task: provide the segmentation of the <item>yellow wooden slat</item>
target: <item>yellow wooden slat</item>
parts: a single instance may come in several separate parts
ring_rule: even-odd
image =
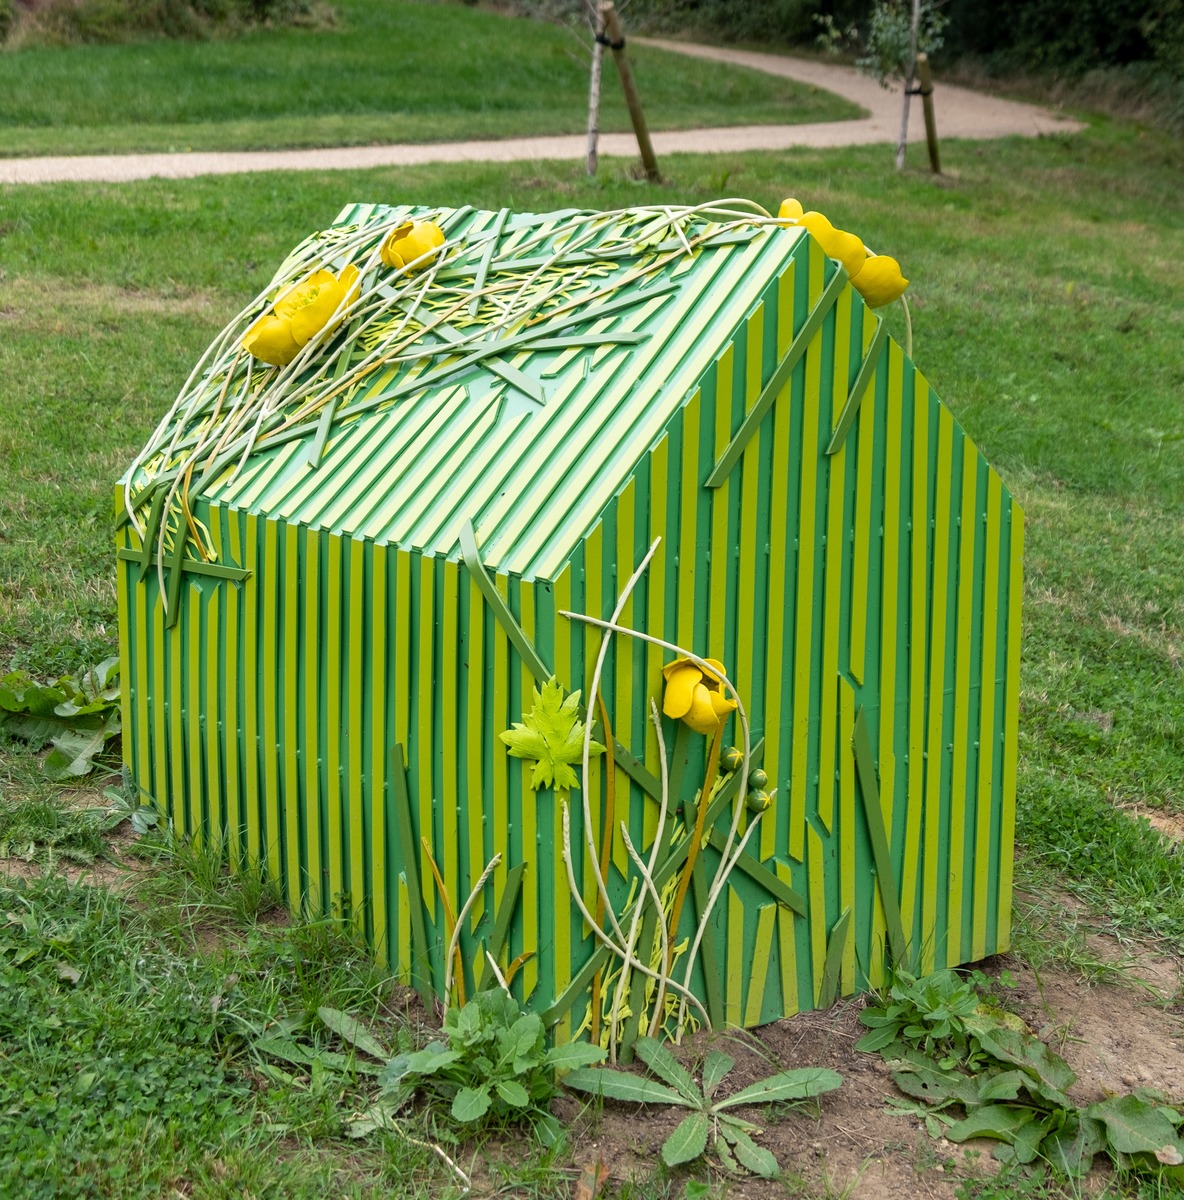
[[[395,669],[393,701],[395,710],[395,740],[407,755],[410,735],[410,703],[411,695],[410,668],[412,615],[411,610],[411,556],[406,552],[395,549],[394,652],[394,665]],[[401,770],[404,764],[397,763],[396,768]]]
[[[686,649],[697,650],[694,622],[694,608],[697,554],[697,509],[700,493],[699,432],[700,394],[697,390],[683,410],[680,488],[681,493],[680,510],[678,622],[678,644]]]
[[[308,888],[307,902],[310,915],[318,917],[325,913],[320,818],[321,797],[320,792],[320,689],[321,633],[319,576],[320,533],[309,529],[305,535],[305,562],[303,574],[304,618],[303,688],[304,698],[304,783]]]
[[[913,416],[911,550],[909,591],[908,776],[906,804],[906,827],[901,895],[902,923],[907,936],[912,932],[917,902],[924,785],[926,632],[928,608],[928,476],[929,408],[928,387],[920,375],[914,375],[914,415]],[[922,928],[920,945],[913,948],[922,954],[931,949],[932,931]]]
[[[562,861],[562,809],[558,793],[553,803],[550,835],[554,865],[552,891],[554,930],[554,995],[559,996],[568,988],[572,973],[571,922],[572,902]],[[556,615],[554,630],[554,670],[566,690],[572,683],[571,626],[569,619]],[[572,572],[569,565],[552,586],[554,611],[571,610]],[[571,1035],[571,1013],[569,1009],[556,1028],[555,1037],[560,1041],[569,1040]],[[579,794],[568,796],[569,803],[579,804]]]
[[[460,813],[458,805],[459,724],[460,720],[458,691],[459,607],[459,563],[445,561],[443,568],[442,630],[441,645],[442,673],[438,689],[441,698],[442,722],[438,737],[442,748],[442,783],[437,805],[443,816],[443,834],[440,867],[456,913],[460,910],[479,874],[462,886],[459,840]]]
[[[884,502],[880,645],[881,655],[880,724],[878,761],[880,796],[890,849],[892,842],[896,773],[895,721],[899,600],[901,465],[902,449],[902,353],[895,343],[889,342],[886,408],[886,440],[884,452]],[[905,926],[906,940],[912,932]]]
[[[340,682],[343,677],[341,640],[343,579],[343,545],[340,536],[329,536],[328,541],[326,588],[324,608],[326,629],[325,644],[326,696],[326,829],[327,835],[329,910],[340,915],[344,888],[343,830],[342,825],[341,748],[340,732],[342,723]]]
[[[278,762],[278,726],[281,701],[278,688],[280,632],[277,601],[281,593],[281,582],[278,572],[279,527],[277,522],[267,519],[263,523],[265,579],[260,637],[263,648],[263,666],[260,701],[263,715],[263,799],[265,814],[266,853],[270,877],[278,882],[283,878],[282,839],[280,828]]]
[[[207,835],[214,831],[204,828],[202,809],[203,790],[205,785],[202,760],[201,720],[202,716],[201,682],[203,660],[201,652],[202,637],[201,598],[197,587],[182,588],[182,615],[177,626],[178,632],[184,631],[187,644],[186,674],[187,678],[187,730],[186,755],[188,770],[188,804],[191,834],[198,845],[206,845]]]
[[[829,472],[826,545],[824,553],[824,603],[822,641],[822,685],[820,701],[819,787],[818,814],[829,832],[833,826],[833,809],[836,786],[836,732],[838,692],[834,682],[838,673],[841,630],[842,572],[847,547],[844,536],[844,518],[846,447],[846,442],[826,460]],[[852,290],[844,289],[836,302],[833,376],[830,427],[832,433],[846,402],[848,385]]]
[[[350,913],[358,932],[364,932],[366,919],[365,848],[363,823],[365,784],[363,773],[363,738],[365,699],[365,645],[364,612],[365,594],[364,563],[365,543],[359,538],[350,538],[349,542],[348,695],[347,795],[349,826]]]
[[[767,533],[758,525],[758,494],[762,433],[759,427],[746,446],[741,461],[741,507],[739,533],[739,554],[736,605],[729,618],[735,629],[736,661],[728,666],[733,668],[733,679],[745,703],[751,723],[759,714],[761,728],[768,728],[754,685],[756,585],[757,552],[763,553]],[[764,306],[762,302],[747,321],[747,350],[744,406],[747,411],[761,395],[762,378]],[[724,569],[731,558],[729,542],[715,543],[713,561],[719,558]],[[726,545],[730,551],[727,559],[720,553]]]
[[[603,599],[603,523],[598,523],[585,540],[585,615],[607,618],[611,613],[612,605]],[[599,846],[601,810],[603,756],[592,756],[589,765],[589,803],[593,824],[593,841]],[[604,635],[589,628],[584,634],[586,651],[584,659],[587,676],[584,684],[589,712],[597,713],[596,697],[590,693],[592,675],[599,649],[599,639]],[[612,845],[612,860],[623,875],[628,871],[628,856],[622,840],[614,835]],[[615,711],[612,691],[603,682],[601,688],[615,736],[622,737],[626,731],[621,729]],[[587,904],[594,910],[598,893],[592,873],[584,875],[584,897]],[[582,851],[575,850],[576,860],[583,861]],[[605,661],[609,666],[613,661],[611,657]]]
[[[732,886],[728,884],[727,927],[727,978],[725,982],[725,1022],[729,1028],[740,1028],[742,1023],[742,992],[745,974],[744,921],[744,908],[739,896]]]
[[[812,992],[814,1006],[820,1002],[827,948],[827,916],[825,898],[825,880],[826,866],[824,846],[821,838],[811,824],[808,828],[809,856],[808,862],[809,882],[809,906]]]
[[[260,532],[258,519],[253,515],[247,514],[243,563],[249,573],[243,584],[244,640],[243,670],[244,674],[244,812],[248,860],[254,863],[261,862],[262,840],[259,783],[258,718],[259,713],[258,690],[259,663],[258,658],[259,602],[257,569],[260,549]]]
[[[536,796],[531,784],[531,771],[525,763],[521,766],[521,818],[523,845],[523,857],[529,864],[525,873],[522,900],[523,949],[536,952],[522,967],[523,997],[530,997],[539,980],[539,905],[550,902],[550,898],[540,895],[541,877],[538,867],[539,846]],[[523,582],[518,585],[520,589],[520,624],[528,640],[533,644],[536,626],[534,590],[531,583]],[[534,677],[529,667],[523,662],[520,669],[522,696],[529,698],[535,685]]]
[[[778,921],[779,957],[783,1016],[790,1016],[799,1011],[796,952],[795,915],[788,907],[779,906]],[[788,886],[792,886],[792,874],[788,865],[777,861],[774,865],[777,878]]]
[[[777,904],[766,904],[759,907],[757,926],[748,981],[748,993],[744,1016],[744,1026],[749,1028],[760,1024],[769,964],[772,954],[772,946],[777,908]]]
[[[433,700],[435,686],[433,637],[435,622],[435,559],[423,555],[418,564],[420,587],[418,611],[415,616],[415,624],[418,631],[417,724],[416,728],[418,767],[414,801],[418,804],[418,837],[427,841],[438,861],[438,850],[435,846],[433,817],[434,803],[432,769],[434,755]],[[423,901],[429,913],[443,912],[443,907],[437,908],[436,885],[433,875],[425,862],[420,872]],[[421,845],[417,845],[414,852],[421,854]]]
[[[490,706],[490,732],[493,750],[493,815],[492,830],[493,852],[501,855],[501,862],[495,872],[495,893],[500,897],[510,865],[509,858],[509,757],[507,747],[498,734],[511,726],[512,721],[521,720],[521,715],[511,715],[509,707],[509,671],[510,643],[503,626],[495,621],[493,627],[493,661],[494,665],[492,702]],[[506,576],[494,576],[497,589],[504,602],[508,594]]]
[[[135,758],[136,782],[148,791],[153,787],[152,771],[153,751],[150,729],[150,709],[163,707],[163,695],[151,693],[149,685],[149,659],[159,660],[162,648],[160,643],[149,643],[147,587],[136,583],[134,591],[134,618],[129,610],[132,606],[129,584],[130,564],[119,563],[117,567],[119,613],[119,628],[129,630],[134,622],[135,668],[135,713],[131,711],[131,687],[124,687],[121,699],[121,721],[125,728],[135,728]],[[120,658],[120,679],[130,681],[132,669],[130,663],[132,639],[125,636],[121,641]],[[156,756],[164,755],[164,746],[162,742],[156,748]],[[125,761],[131,766],[132,756],[125,751]],[[156,798],[159,804],[165,800],[162,792]]]
[[[966,798],[971,786],[968,769],[971,734],[970,685],[974,607],[974,573],[977,532],[977,474],[979,454],[969,439],[964,439],[962,447],[961,504],[959,528],[959,558],[955,666],[953,747],[951,773],[951,802],[948,881],[948,961],[959,963],[966,959],[962,941],[964,896],[967,871],[966,854]]]
[[[222,833],[225,828],[221,780],[222,760],[221,750],[223,710],[219,680],[219,670],[224,651],[220,638],[221,595],[228,584],[218,583],[209,592],[204,633],[206,690],[205,710],[203,714],[205,721],[206,790],[211,838],[222,843],[222,852],[227,852]]]
[[[398,943],[398,964],[396,976],[403,986],[411,986],[411,966],[413,958],[413,951],[411,941],[410,904],[420,902],[419,897],[411,897],[405,876],[399,873],[397,883],[398,903],[397,907]]]
[[[468,585],[469,618],[466,677],[467,681],[466,723],[465,728],[467,766],[466,779],[469,876],[474,883],[480,876],[487,860],[484,843],[484,815],[483,742],[486,729],[483,716],[485,661],[484,626],[485,604],[479,586],[469,576]],[[471,909],[474,927],[485,911],[484,888]]]
[[[669,441],[665,437],[650,455],[650,478],[649,531],[650,545],[656,537],[661,539],[648,567],[646,585],[647,607],[645,630],[651,634],[669,641],[675,631],[665,629],[665,606],[667,559],[667,504]],[[646,741],[645,763],[655,776],[660,769],[657,751],[657,735],[649,718],[648,697],[660,701],[663,678],[661,674],[664,650],[648,643],[645,651],[646,673],[644,694],[647,698]],[[654,805],[647,805],[645,831],[647,845],[656,833],[657,810]],[[594,698],[586,696],[589,712],[595,709]]]
[[[872,489],[874,474],[877,371],[873,372],[859,408],[858,421],[854,534],[852,565],[849,670],[855,682],[862,685],[865,673],[870,552]],[[876,321],[865,319],[863,334],[863,347],[865,356],[875,336]]]
[[[610,714],[616,737],[635,753],[639,750],[633,746],[634,698],[639,681],[634,678],[633,666],[635,641],[619,635],[613,639],[612,658],[616,665],[614,699]],[[635,492],[634,483],[632,478],[618,498],[616,521],[618,589],[622,588],[635,568],[634,538]],[[632,813],[630,779],[627,773],[606,758],[605,769],[614,769],[617,806],[617,824],[625,820],[635,844],[640,840],[643,815]],[[633,625],[634,598],[631,594],[622,611],[618,622],[627,628]],[[622,839],[618,838],[622,856],[626,855]],[[624,856],[617,867],[624,869]],[[638,700],[644,703],[644,699],[639,695]]]
[[[302,595],[305,590],[297,555],[301,529],[293,524],[284,527],[283,628],[283,666],[284,692],[280,704],[283,728],[283,799],[288,903],[294,911],[302,905],[300,815],[299,743],[297,690],[298,664],[298,639]]]
[[[1003,953],[1010,945],[1015,833],[1021,634],[1022,628],[1021,615],[1023,571],[1024,515],[1018,504],[1011,500],[1006,656],[1007,676],[1005,697],[1003,774],[1001,782],[1001,820],[996,953]]]
[[[855,816],[855,764],[851,749],[855,723],[855,692],[845,680],[840,678],[838,686],[839,694],[839,775],[840,810],[839,823],[840,910],[856,911],[856,846],[858,835]],[[850,995],[855,991],[855,944],[858,930],[844,940],[841,977],[843,994]]]
[[[1001,483],[997,474],[991,472],[988,477],[984,556],[985,565],[983,595],[982,676],[980,696],[979,751],[976,814],[973,938],[972,957],[977,960],[987,953],[987,925],[990,875],[992,814],[994,797],[995,719],[998,673],[997,666],[1000,564]]]
[[[943,797],[942,782],[945,673],[946,669],[947,610],[950,585],[950,532],[952,516],[951,484],[953,444],[953,419],[948,410],[939,405],[936,485],[935,490],[931,629],[930,636],[929,713],[926,763],[922,908],[922,967],[924,974],[951,963],[948,954],[948,935],[938,939],[939,899],[942,881],[938,877]]]
[[[369,769],[371,817],[371,850],[368,868],[372,898],[372,925],[374,942],[380,961],[390,964],[396,961],[395,951],[387,942],[386,818],[390,749],[387,743],[387,723],[388,703],[386,685],[387,630],[389,618],[387,602],[387,547],[375,544],[372,548],[372,589],[370,599],[370,640],[369,659],[372,679],[371,700],[371,759]]]
[[[728,611],[727,596],[731,561],[731,544],[728,527],[731,488],[731,475],[710,493],[711,511],[711,557],[709,580],[707,654],[724,660]],[[730,344],[716,362],[716,381],[714,437],[712,463],[719,460],[731,440],[733,397],[734,349]],[[731,672],[735,664],[724,663]],[[701,649],[684,642],[689,648]]]
[[[162,646],[167,643],[169,655],[169,757],[171,805],[175,832],[179,837],[186,834],[186,790],[184,770],[184,750],[186,738],[183,716],[184,705],[182,694],[182,646],[181,627],[179,623],[165,631],[161,617]],[[156,607],[158,617],[162,610],[159,600]]]
[[[809,400],[820,392],[822,329],[811,340],[805,356],[805,397],[800,455],[801,464],[796,615],[794,637],[794,651],[792,768],[790,800],[789,854],[801,862],[805,851],[806,806],[809,789],[809,730],[813,679],[812,664],[818,462],[820,457],[818,404]],[[822,290],[824,256],[816,246],[811,245],[809,289],[811,308]],[[821,981],[821,961],[818,968]]]
[[[772,786],[778,789],[774,808],[762,821],[758,833],[761,861],[767,861],[775,852],[778,826],[776,815],[788,806],[788,788],[781,786],[781,729],[785,683],[783,669],[786,626],[786,577],[787,551],[783,521],[773,521],[773,527],[779,535],[770,537],[768,568],[768,610],[765,644],[767,668],[765,694],[765,749],[763,765]],[[790,448],[791,414],[790,405],[791,381],[787,381],[774,403],[773,446],[771,477],[771,505],[773,513],[787,509],[790,501],[788,479]],[[792,259],[778,281],[777,333],[777,360],[783,358],[793,338],[793,263]],[[785,923],[779,920],[779,929],[784,929]]]
[[[225,775],[229,862],[232,870],[238,870],[242,861],[243,799],[240,772],[239,654],[241,590],[230,586],[226,592],[225,613],[225,641],[224,652],[226,664],[225,723]],[[231,511],[228,515],[229,552],[231,563],[241,563],[238,513]]]

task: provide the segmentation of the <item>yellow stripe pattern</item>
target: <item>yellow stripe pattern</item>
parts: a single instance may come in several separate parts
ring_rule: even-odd
[[[1023,549],[1022,514],[893,342],[862,395],[855,423],[832,455],[824,452],[878,324],[845,288],[721,487],[702,486],[793,341],[802,301],[817,304],[831,266],[806,243],[774,284],[750,296],[732,342],[718,353],[668,429],[641,448],[640,465],[585,532],[577,558],[547,578],[496,571],[499,543],[491,537],[487,561],[500,597],[566,689],[588,688],[600,633],[556,615],[571,606],[601,617],[655,536],[661,543],[621,622],[724,660],[744,696],[776,799],[748,850],[770,874],[766,887],[752,859],[727,882],[714,931],[726,1023],[744,1026],[818,1002],[830,930],[844,909],[854,914],[839,966],[842,993],[883,981],[885,920],[866,835],[852,738],[864,712],[912,963],[925,970],[1005,947],[1010,933]],[[180,622],[164,629],[155,576],[123,562],[117,579],[128,765],[171,811],[178,830],[202,838],[225,833],[231,862],[261,860],[295,909],[348,915],[403,981],[409,980],[413,922],[423,910],[436,986],[443,981],[443,905],[418,839],[427,838],[456,913],[494,851],[504,858],[461,931],[466,971],[479,959],[513,865],[528,863],[500,965],[530,950],[513,990],[541,1010],[566,989],[593,946],[571,903],[561,856],[562,799],[531,788],[529,763],[510,759],[498,735],[528,711],[535,680],[462,562],[237,510],[204,513],[220,558],[246,568],[241,584],[193,574],[182,580]],[[616,638],[606,693],[614,733],[653,776],[660,765],[647,707],[661,695],[664,649]],[[608,769],[613,771],[617,811],[644,855],[655,836],[657,806],[624,769],[593,758],[587,799],[598,844]],[[283,448],[273,461],[292,464],[285,483],[260,472],[243,480],[236,498],[312,495],[295,448]],[[594,909],[578,794],[573,794],[575,873]],[[617,835],[609,889],[622,900],[634,873]],[[696,788],[708,740],[696,735],[680,802]],[[349,486],[353,498],[380,484],[383,470],[375,454]],[[584,1016],[581,1000],[556,1018],[555,1037],[564,1041]],[[446,517],[441,497],[416,499],[423,528]],[[552,533],[536,531],[531,563],[555,555]],[[440,414],[439,396],[408,427],[419,437]],[[395,773],[408,770],[409,814],[396,808]],[[804,917],[776,901],[787,887],[805,902]],[[344,436],[328,449],[343,462],[356,450]],[[708,844],[701,861],[710,878],[718,852]],[[404,845],[397,821],[411,821],[413,845]],[[470,512],[479,540],[487,513]],[[388,861],[388,837],[403,859]]]

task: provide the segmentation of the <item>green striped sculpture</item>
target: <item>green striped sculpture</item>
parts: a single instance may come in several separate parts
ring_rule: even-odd
[[[261,862],[295,909],[349,920],[403,980],[452,1004],[500,978],[563,1037],[630,1043],[639,1033],[760,1024],[880,984],[890,961],[925,971],[1005,950],[1010,932],[1023,515],[991,468],[816,241],[737,201],[710,206],[539,214],[353,206],[294,251],[269,290],[220,335],[120,486],[119,582],[126,766],[187,837],[223,844],[232,863]],[[534,789],[530,762],[512,756],[502,738],[552,676],[606,753],[591,753],[585,787]],[[670,647],[721,663],[743,704],[749,755],[739,712],[714,741],[650,710],[661,703]],[[323,321],[286,364],[269,365],[242,349],[243,333],[262,318],[287,338],[293,297]],[[379,252],[408,221],[432,221],[445,239],[408,265],[387,266]],[[668,645],[601,628],[651,549],[613,623]],[[602,636],[608,638],[598,689],[591,689]]]

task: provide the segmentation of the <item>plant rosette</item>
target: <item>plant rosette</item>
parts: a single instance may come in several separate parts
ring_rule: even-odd
[[[764,1178],[776,1178],[780,1166],[770,1151],[753,1141],[761,1128],[729,1111],[740,1106],[755,1106],[812,1099],[841,1086],[842,1077],[826,1068],[802,1068],[785,1071],[758,1081],[729,1096],[716,1100],[718,1088],[735,1063],[730,1057],[715,1049],[706,1052],[699,1085],[662,1042],[646,1037],[637,1038],[635,1052],[657,1079],[606,1068],[580,1068],[569,1073],[564,1080],[565,1087],[608,1099],[646,1104],[663,1104],[692,1109],[665,1142],[661,1152],[664,1163],[671,1167],[695,1161],[706,1153],[709,1141],[724,1168],[736,1174],[741,1169]]]
[[[241,340],[243,349],[257,359],[274,366],[286,366],[296,357],[307,343],[322,332],[326,336],[339,326],[348,308],[356,300],[360,290],[359,270],[350,263],[337,275],[322,269],[284,291],[275,300],[272,311],[257,318]]]
[[[378,1080],[383,1090],[376,1110],[395,1113],[418,1092],[431,1102],[446,1106],[448,1120],[436,1132],[442,1136],[468,1135],[490,1125],[525,1123],[544,1146],[556,1145],[563,1137],[562,1128],[547,1106],[557,1092],[556,1075],[603,1060],[604,1050],[585,1043],[570,1043],[547,1049],[544,1026],[538,1014],[525,1012],[507,991],[493,989],[481,992],[461,1008],[451,1008],[445,1015],[443,1029],[446,1040],[434,1040],[421,1050],[392,1058]],[[370,1114],[365,1118],[368,1129],[380,1123]]]

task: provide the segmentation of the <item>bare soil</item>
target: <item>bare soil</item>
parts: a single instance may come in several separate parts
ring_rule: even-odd
[[[815,1111],[741,1112],[747,1119],[767,1124],[758,1141],[774,1153],[782,1167],[783,1180],[774,1182],[745,1178],[728,1187],[728,1197],[785,1200],[787,1182],[803,1194],[850,1197],[854,1200],[955,1200],[957,1185],[971,1175],[993,1173],[992,1142],[978,1141],[959,1146],[930,1136],[915,1117],[896,1113],[885,1101],[900,1096],[881,1057],[853,1049],[863,1030],[858,1018],[862,1000],[772,1023],[749,1035],[710,1035],[738,1064],[723,1086],[733,1091],[763,1076],[791,1067],[826,1066],[844,1077],[842,1088],[821,1098]],[[1087,949],[1101,960],[1124,964],[1122,984],[1091,984],[1076,971],[1035,970],[1012,956],[998,956],[978,966],[996,980],[1006,972],[1014,987],[998,986],[999,998],[1068,1061],[1079,1078],[1070,1094],[1082,1105],[1145,1085],[1184,1098],[1184,1017],[1177,1001],[1182,978],[1180,962],[1148,947],[1121,946],[1112,938],[1092,935]],[[662,1144],[682,1114],[606,1103],[602,1117],[576,1142],[576,1162],[603,1161],[618,1180],[646,1174],[657,1165]],[[677,1053],[691,1067],[711,1043],[707,1037],[696,1037]],[[1100,1190],[1106,1173],[1099,1168],[1086,1183],[1086,1194]]]

